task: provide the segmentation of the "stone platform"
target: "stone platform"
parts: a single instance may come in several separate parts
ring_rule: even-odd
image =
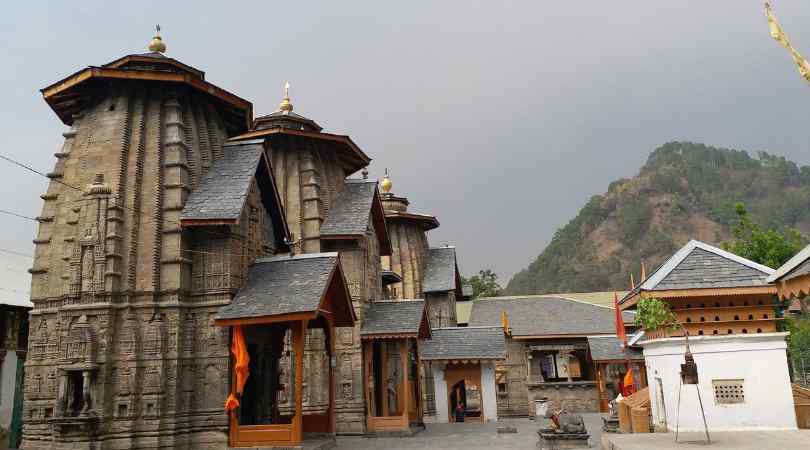
[[[710,432],[712,442],[710,446],[705,444],[705,435],[701,433],[680,433],[679,442],[675,442],[674,433],[622,434],[601,434],[601,450],[688,450],[692,449],[723,450],[805,450],[810,448],[810,430],[789,430],[783,431]]]

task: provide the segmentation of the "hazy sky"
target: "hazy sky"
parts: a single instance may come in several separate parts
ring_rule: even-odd
[[[534,259],[559,227],[568,222],[591,195],[603,193],[611,180],[634,175],[650,151],[666,141],[683,140],[781,154],[804,164],[810,163],[809,135],[810,88],[799,76],[787,52],[769,37],[761,0],[662,0],[551,2],[399,1],[252,2],[194,1],[85,2],[11,2],[0,16],[0,137],[0,152],[50,172],[65,129],[37,90],[87,65],[100,65],[128,53],[144,52],[156,22],[161,24],[168,55],[206,71],[206,79],[253,102],[257,115],[275,111],[284,81],[289,78],[295,111],[317,120],[329,132],[349,134],[373,159],[370,176],[379,177],[388,166],[396,193],[410,198],[413,211],[436,214],[443,226],[429,235],[432,245],[457,244],[464,275],[488,266],[500,274],[503,282]],[[31,216],[39,215],[47,180],[0,161],[0,208]],[[810,57],[810,3],[805,0],[774,0],[774,9],[795,46]],[[0,299],[25,299],[30,283],[30,259],[0,252]],[[0,214],[0,249],[32,254],[35,223]]]

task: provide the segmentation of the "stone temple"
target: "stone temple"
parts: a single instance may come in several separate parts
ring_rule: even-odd
[[[298,444],[303,433],[367,433],[374,415],[380,431],[393,426],[389,417],[401,417],[406,429],[435,409],[415,340],[429,337],[429,328],[455,326],[455,300],[462,294],[454,247],[429,248],[426,232],[439,226],[434,216],[407,212],[407,199],[390,194],[390,179],[383,195],[365,175],[370,159],[348,136],[327,133],[314,121],[296,113],[287,93],[276,112],[254,118],[251,103],[210,83],[202,71],[165,55],[166,46],[157,34],[146,53],[126,55],[107,64],[85,68],[42,89],[43,97],[62,122],[69,126],[44,195],[32,274],[29,351],[25,367],[23,449],[200,449],[285,443]],[[422,298],[389,311],[384,302]],[[379,302],[375,315],[385,322],[366,320],[366,311]],[[240,367],[238,345],[252,357]],[[226,410],[225,403],[238,397],[242,406]],[[237,372],[250,367],[246,385]]]

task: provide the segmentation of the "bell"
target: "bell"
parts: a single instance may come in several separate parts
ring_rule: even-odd
[[[685,363],[681,365],[681,379],[683,384],[691,384],[695,385],[698,384],[698,372],[696,363],[694,360],[693,356],[688,349],[685,355]]]

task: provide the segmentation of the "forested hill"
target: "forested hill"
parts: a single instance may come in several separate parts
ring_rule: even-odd
[[[810,230],[810,167],[798,165],[781,157],[763,153],[753,156],[744,151],[716,148],[689,142],[671,142],[653,151],[637,176],[612,182],[604,195],[593,196],[572,221],[556,232],[551,242],[530,265],[512,278],[505,289],[505,295],[627,289],[630,270],[638,279],[640,259],[644,258],[650,271],[691,238],[718,245],[730,237],[731,228],[737,219],[734,206],[738,201],[744,203],[755,222],[773,228],[796,227],[805,234]]]

